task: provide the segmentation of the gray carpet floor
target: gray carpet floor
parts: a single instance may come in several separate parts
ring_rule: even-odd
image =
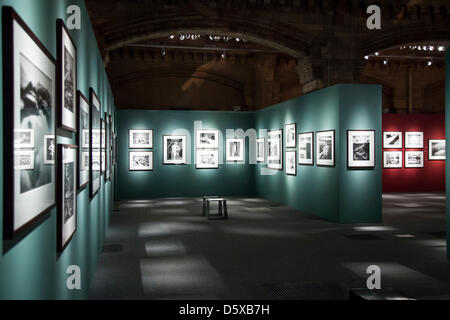
[[[207,219],[201,216],[202,200],[195,198],[171,198],[117,202],[106,237],[105,244],[90,291],[90,299],[348,299],[350,288],[365,288],[368,275],[365,271],[369,265],[378,265],[381,269],[381,287],[398,290],[411,297],[419,299],[450,299],[450,263],[446,257],[445,224],[445,195],[439,193],[409,194],[383,194],[383,224],[335,224],[262,199],[252,198],[228,198],[229,220]]]

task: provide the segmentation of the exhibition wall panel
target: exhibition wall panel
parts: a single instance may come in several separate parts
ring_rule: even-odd
[[[339,222],[377,222],[381,220],[381,164],[379,160],[381,147],[380,141],[381,123],[381,87],[370,85],[336,85],[256,112],[256,129],[279,129],[290,123],[297,123],[297,133],[335,130],[335,167],[329,167],[317,166],[314,155],[314,166],[298,165],[298,171],[296,176],[286,175],[284,171],[268,170],[265,164],[256,165],[255,180],[258,195],[284,204],[297,209],[307,214],[317,215],[328,220]],[[375,130],[376,134],[376,155],[375,168],[367,169],[347,169],[347,131],[352,129]],[[317,153],[317,145],[313,154]]]
[[[249,136],[245,140],[245,162],[238,162],[226,163],[225,158],[225,147],[226,129],[235,130],[242,129],[240,134],[251,134],[254,121],[254,113],[248,112],[192,111],[184,111],[118,110],[119,157],[118,168],[118,199],[137,199],[163,197],[200,197],[206,195],[231,196],[248,196],[255,195],[253,168],[249,163],[249,157],[255,152],[249,149]],[[219,157],[220,161],[218,169],[196,169],[195,160],[196,140],[195,131],[201,129],[219,129]],[[163,137],[169,135],[186,136],[187,164],[181,165],[173,165],[163,164]],[[136,151],[153,151],[153,171],[129,171],[129,152]],[[129,142],[129,132],[133,129],[153,129],[153,148],[130,149]]]
[[[446,59],[446,104],[445,114],[446,120],[446,141],[450,141],[450,66],[450,51],[447,46]],[[450,191],[447,187],[446,192],[446,223],[447,245],[447,257],[450,261]],[[446,163],[446,184],[449,185],[450,183],[450,165],[448,161]],[[446,154],[450,154],[450,144],[446,143]]]
[[[403,163],[402,168],[383,168],[383,192],[418,192],[445,191],[445,160],[429,160],[429,140],[436,139],[445,139],[445,116],[442,114],[383,114],[383,132],[402,132],[402,148],[396,149],[383,149],[384,152],[389,151],[401,151],[403,155]],[[423,151],[424,155],[424,164],[423,168],[405,168],[405,151],[416,150]],[[405,132],[423,132],[423,148],[415,149],[410,149],[405,147]]]
[[[89,188],[84,189],[77,195],[78,207],[77,231],[63,252],[57,254],[57,218],[56,209],[52,210],[32,227],[18,237],[11,240],[5,240],[3,236],[3,208],[0,214],[0,242],[2,249],[0,256],[0,299],[87,299],[91,280],[96,269],[97,260],[103,246],[103,241],[113,203],[112,192],[114,179],[106,183],[102,177],[102,186],[96,197],[89,199]],[[0,0],[0,6],[10,6],[16,11],[54,57],[56,58],[56,22],[58,18],[67,21],[67,8],[71,5],[77,5],[81,10],[81,29],[70,31],[78,51],[78,70],[77,88],[88,98],[90,86],[95,90],[102,104],[102,114],[107,111],[115,119],[114,101],[113,97],[84,1],[80,0],[43,0],[39,1],[21,0]],[[67,272],[69,266],[78,266],[81,277],[81,289],[68,290],[66,282],[69,276]],[[57,128],[57,143],[77,145],[75,133]],[[2,104],[0,111],[0,123],[3,123],[3,110],[12,106],[3,106],[3,78],[0,78],[0,100]],[[0,130],[0,154],[0,168],[4,165],[3,144],[3,130]],[[0,188],[0,196],[3,204],[4,178],[2,174]]]

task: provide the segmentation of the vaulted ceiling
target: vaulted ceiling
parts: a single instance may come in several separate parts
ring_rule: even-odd
[[[255,110],[340,82],[377,82],[377,76],[367,75],[367,70],[389,59],[392,63],[427,64],[431,57],[439,79],[443,70],[442,51],[437,50],[439,46],[447,45],[450,38],[450,3],[446,1],[378,1],[382,14],[382,30],[367,30],[366,23],[368,2],[352,0],[246,0],[242,1],[226,0],[211,1],[113,0],[86,0],[92,22],[119,108],[243,110]],[[427,50],[416,50],[404,45],[421,44],[426,42]],[[432,44],[436,50],[428,50]]]

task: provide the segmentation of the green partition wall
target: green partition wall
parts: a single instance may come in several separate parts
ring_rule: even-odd
[[[240,129],[244,133],[253,127],[254,114],[245,112],[195,111],[160,111],[138,110],[118,110],[119,157],[118,172],[119,178],[118,189],[119,199],[131,199],[163,197],[184,197],[210,195],[230,196],[255,195],[253,167],[248,165],[249,153],[249,137],[246,138],[245,163],[225,163],[225,154],[219,153],[219,157],[223,163],[219,165],[219,169],[195,169],[195,130],[200,127],[195,125],[195,121],[201,121],[201,129],[218,129],[222,134],[219,147],[220,152],[225,150],[226,129]],[[163,135],[172,135],[186,135],[190,144],[190,164],[184,165],[163,165]],[[154,156],[154,171],[129,171],[129,151],[138,151],[140,150],[153,150]],[[154,149],[129,149],[128,144],[129,129],[153,129]]]
[[[20,240],[14,242],[3,240],[3,176],[1,176],[0,197],[2,203],[0,211],[0,245],[2,249],[0,256],[0,299],[82,299],[88,297],[89,285],[96,268],[98,256],[102,248],[104,236],[107,228],[113,199],[111,195],[112,182],[105,183],[102,178],[102,187],[95,199],[89,200],[89,190],[86,189],[78,194],[78,217],[77,230],[72,240],[62,254],[58,255],[56,251],[56,209],[52,210],[45,219]],[[97,42],[87,12],[84,1],[80,0],[0,0],[0,6],[12,6],[51,53],[56,57],[56,20],[60,18],[66,21],[67,17],[66,10],[69,5],[78,5],[81,10],[81,30],[70,31],[78,49],[78,74],[77,87],[87,98],[89,94],[89,87],[94,87],[102,103],[103,113],[107,111],[115,118],[113,97],[98,49]],[[81,271],[81,290],[68,290],[66,284],[67,277],[67,266],[78,265]],[[75,144],[75,135],[66,131],[57,130],[57,142]],[[3,130],[0,130],[0,171],[3,172]],[[0,110],[0,123],[3,123],[3,109],[9,106],[3,106],[3,83],[0,83],[0,99],[2,106]]]
[[[267,175],[261,170],[265,165],[261,164],[256,167],[255,180],[258,195],[271,200],[276,201],[297,209],[307,214],[317,215],[328,220],[344,223],[369,222],[381,222],[382,195],[381,178],[382,163],[381,156],[381,87],[376,85],[337,85],[288,101],[284,102],[258,112],[256,116],[256,129],[284,129],[284,124],[297,123],[297,133],[330,130],[335,130],[335,167],[317,167],[315,158],[313,166],[298,165],[297,170],[297,176],[289,176],[283,171],[277,172],[273,175]],[[374,169],[362,169],[352,170],[347,168],[347,130],[358,130],[376,130],[376,165]]]

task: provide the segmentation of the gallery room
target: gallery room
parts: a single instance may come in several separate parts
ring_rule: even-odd
[[[446,110],[450,112],[450,30],[449,1],[377,1],[377,5],[354,0],[231,1],[71,0],[1,0],[1,150],[0,283],[0,300],[249,300],[281,301],[288,300],[450,300],[450,228],[446,184],[450,171],[446,169]]]

